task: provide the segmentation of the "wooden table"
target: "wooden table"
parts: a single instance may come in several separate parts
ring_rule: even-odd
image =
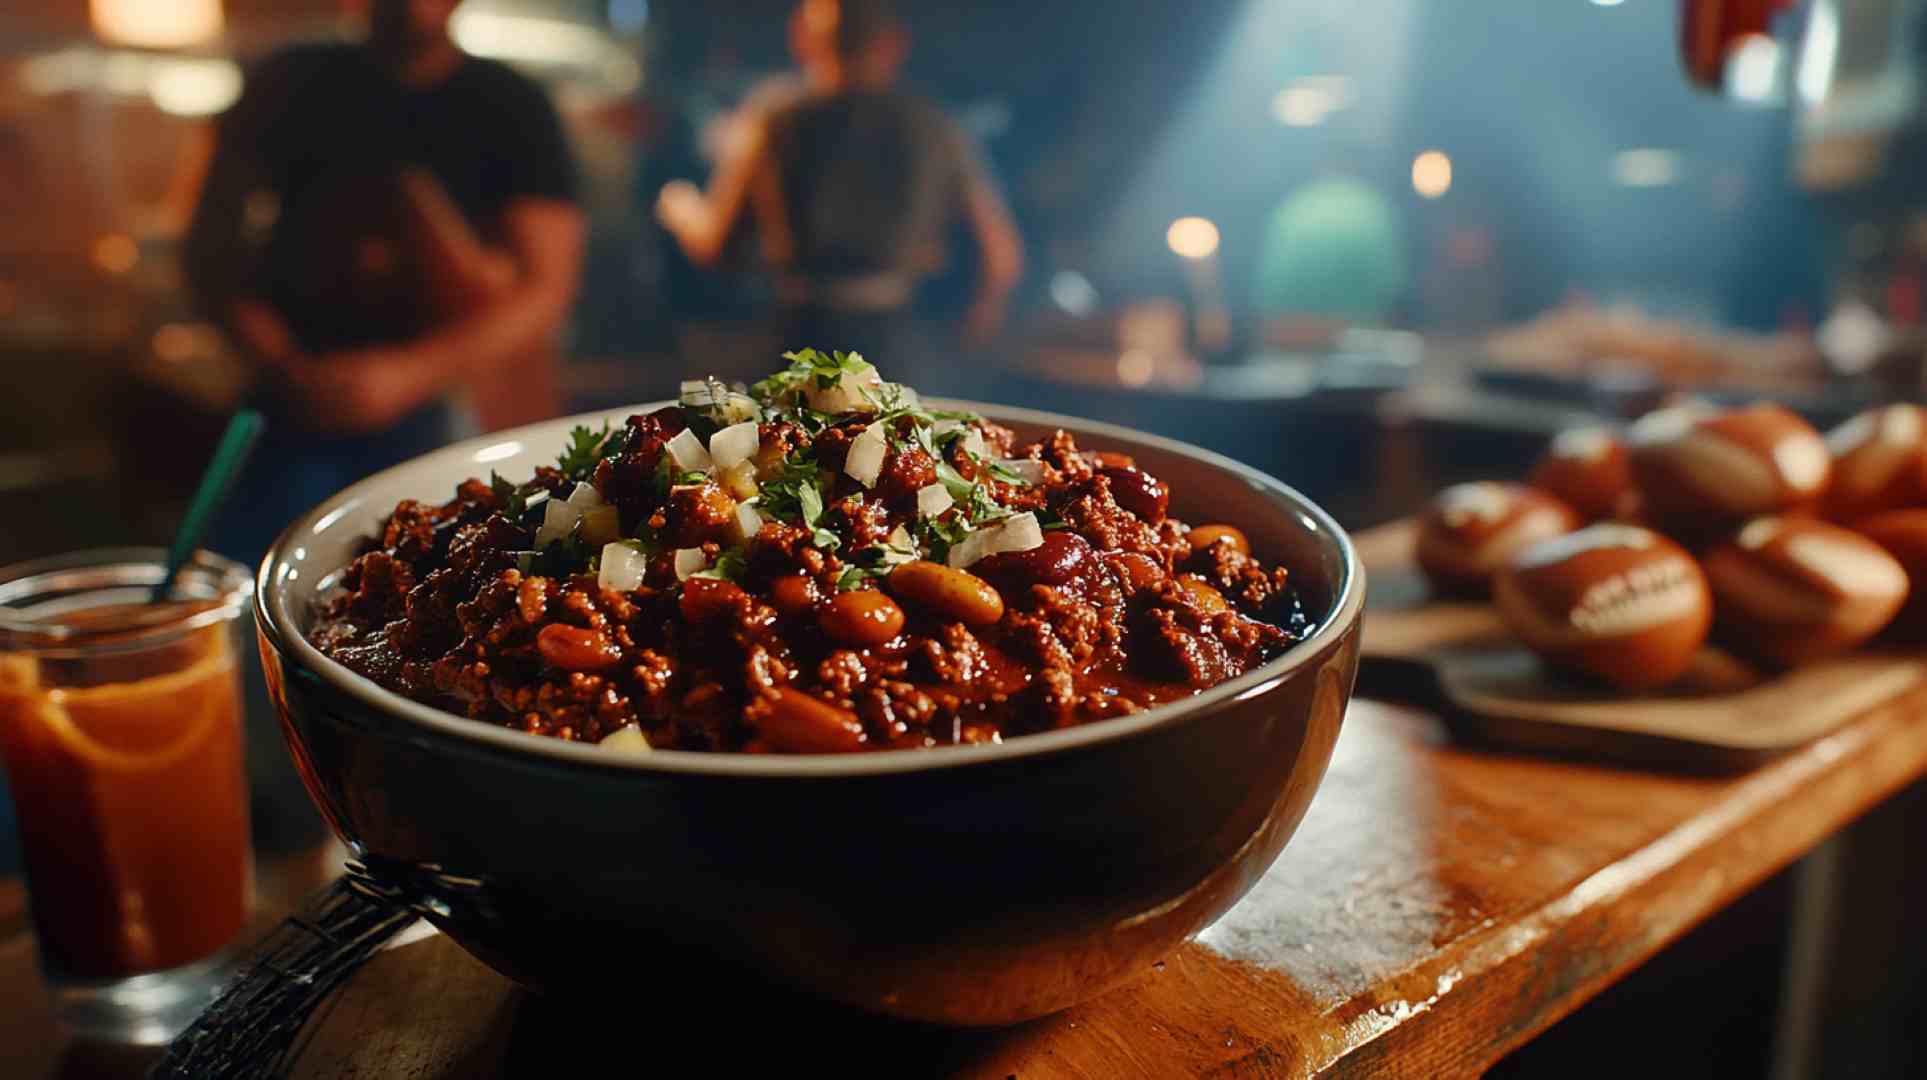
[[[1680,777],[1476,750],[1452,744],[1434,715],[1366,700],[1353,705],[1328,777],[1297,835],[1255,892],[1216,925],[1130,986],[1077,1010],[1005,1031],[956,1033],[908,1029],[798,1009],[797,1016],[739,1015],[723,1000],[668,1012],[642,971],[633,1001],[590,1003],[533,1000],[437,935],[379,955],[308,1029],[291,1074],[298,1077],[468,1077],[561,1075],[611,1054],[646,1065],[691,1044],[749,1071],[825,1058],[847,1068],[887,1059],[893,1075],[1047,1078],[1349,1075],[1443,1077],[1475,1075],[1927,768],[1927,690],[1884,706],[1803,750],[1740,777]],[[19,930],[0,950],[0,1057],[7,1076],[137,1075],[143,1057],[76,1049],[52,1036],[33,973],[31,938]],[[319,856],[266,869],[270,907],[326,870]],[[0,927],[19,914],[18,889],[0,894]]]

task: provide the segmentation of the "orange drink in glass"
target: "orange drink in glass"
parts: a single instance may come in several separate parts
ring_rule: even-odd
[[[162,574],[157,554],[136,548],[82,553],[0,570],[0,755],[12,793],[42,964],[62,1019],[85,1034],[135,1042],[165,1041],[208,1001],[225,973],[223,951],[242,931],[249,909],[251,872],[242,718],[234,636],[250,590],[244,569],[209,555],[198,556],[167,603],[148,603],[146,593]]]

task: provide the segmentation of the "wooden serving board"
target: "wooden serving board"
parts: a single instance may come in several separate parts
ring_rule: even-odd
[[[1763,670],[1711,644],[1703,648],[1685,677],[1663,690],[1633,696],[1549,670],[1510,634],[1490,603],[1441,601],[1432,594],[1414,563],[1415,524],[1403,521],[1364,533],[1356,538],[1370,581],[1358,692],[1440,706],[1456,731],[1482,740],[1538,751],[1566,751],[1677,768],[1746,769],[1830,733],[1855,717],[1927,680],[1927,659],[1917,650],[1866,650],[1785,673]]]

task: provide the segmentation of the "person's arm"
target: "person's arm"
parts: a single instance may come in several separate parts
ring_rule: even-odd
[[[772,200],[776,199],[774,163],[769,148],[767,126],[760,122],[751,122],[740,146],[721,163],[706,195],[688,181],[673,181],[663,187],[657,202],[657,218],[693,263],[706,268],[720,263],[733,237],[754,211],[763,227],[763,244],[772,260],[780,263],[787,248],[787,236]]]
[[[339,434],[374,431],[392,424],[464,379],[487,374],[509,375],[508,366],[554,334],[567,316],[576,294],[585,230],[583,215],[573,204],[554,199],[524,198],[512,202],[501,217],[503,245],[518,269],[516,281],[498,300],[464,318],[411,341],[356,349],[319,357],[296,356],[274,365],[311,399],[319,426]]]
[[[1004,322],[1007,296],[1021,280],[1024,268],[1024,248],[1021,236],[1004,201],[994,186],[986,180],[978,178],[964,187],[964,213],[980,254],[980,268],[977,295],[965,317],[965,331],[970,341],[983,342],[993,338]]]

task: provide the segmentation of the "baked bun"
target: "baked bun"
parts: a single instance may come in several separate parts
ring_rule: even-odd
[[[1776,404],[1763,403],[1737,409],[1714,411],[1701,406],[1686,406],[1653,412],[1631,426],[1627,435],[1632,473],[1648,515],[1687,536],[1759,515],[1788,511],[1815,503],[1827,486],[1831,461],[1825,440],[1799,416]]]
[[[1927,509],[1900,509],[1875,515],[1858,523],[1855,530],[1880,546],[1902,566],[1910,582],[1909,596],[1888,628],[1897,636],[1910,641],[1927,640]]]
[[[1622,440],[1608,427],[1584,427],[1561,432],[1553,441],[1531,475],[1529,484],[1563,501],[1588,522],[1613,518],[1626,511],[1632,490],[1632,478],[1627,450]]]
[[[1825,502],[1825,515],[1838,522],[1851,523],[1884,511],[1910,507],[1927,507],[1927,411],[1913,404],[1895,404],[1865,411],[1831,431],[1825,438],[1833,460],[1830,485]]]
[[[1418,564],[1437,590],[1449,593],[1482,592],[1488,588],[1493,574],[1532,543],[1567,533],[1580,526],[1579,518],[1570,508],[1552,496],[1518,483],[1476,482],[1452,486],[1440,492],[1422,517],[1416,552]]]
[[[1706,578],[1690,554],[1673,541],[1647,528],[1615,523],[1602,523],[1528,547],[1495,576],[1493,591],[1498,610],[1511,630],[1551,666],[1592,676],[1626,690],[1648,689],[1669,683],[1688,670],[1712,624],[1713,606]]]
[[[1788,517],[1763,517],[1748,523],[1733,539],[1715,546],[1704,556],[1703,567],[1714,596],[1721,635],[1754,654],[1789,668],[1851,649],[1879,632],[1897,614],[1909,592],[1908,577],[1900,563],[1877,543],[1855,532],[1819,520]]]

